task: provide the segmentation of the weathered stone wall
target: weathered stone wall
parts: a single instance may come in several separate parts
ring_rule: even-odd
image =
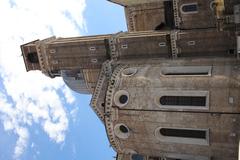
[[[179,156],[180,159],[187,155],[188,157],[197,156],[222,160],[227,159],[236,160],[238,150],[239,128],[240,130],[239,121],[240,77],[240,65],[233,59],[220,59],[206,59],[186,61],[182,60],[174,61],[159,61],[159,65],[133,65],[132,68],[138,70],[132,70],[133,75],[126,75],[125,69],[120,73],[118,79],[115,83],[116,88],[114,90],[113,97],[119,97],[118,93],[124,91],[128,92],[128,100],[127,104],[123,106],[118,106],[117,99],[112,98],[113,108],[118,108],[117,114],[113,120],[113,127],[119,124],[123,124],[127,126],[129,130],[127,138],[119,138],[115,130],[116,139],[120,142],[120,146],[124,149],[132,150],[139,154],[144,155],[161,157],[174,156]],[[192,92],[189,96],[193,96],[198,94],[203,91],[207,92],[209,100],[207,108],[197,108],[196,106],[191,108],[175,108],[171,106],[163,108],[158,104],[160,96],[173,91],[180,96],[189,91]],[[164,139],[164,137],[160,137],[156,134],[158,127],[174,128],[203,129],[208,131],[206,143],[201,143],[197,144],[191,141],[178,139],[175,143]],[[180,67],[185,66],[189,67],[194,66],[211,66],[209,75],[175,75],[174,78],[171,76],[163,76],[161,70],[167,67]]]
[[[216,21],[215,17],[214,8],[212,8],[212,3],[215,1],[213,0],[177,0],[178,3],[177,7],[179,8],[178,10],[178,14],[180,19],[180,23],[179,28],[184,29],[193,29],[200,28],[198,29],[205,28],[212,28],[216,27]],[[187,5],[190,4],[196,4],[197,6],[197,11],[195,12],[184,13],[182,9],[183,5]]]
[[[126,18],[129,32],[130,31],[136,31],[153,30],[161,23],[165,23],[164,14],[164,9],[163,2],[158,2],[160,1],[151,3],[143,4],[138,4],[126,7],[125,10]]]

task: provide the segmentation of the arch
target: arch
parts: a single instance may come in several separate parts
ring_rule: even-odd
[[[38,58],[37,52],[31,52],[27,54],[27,58],[30,63],[39,63],[39,59]]]

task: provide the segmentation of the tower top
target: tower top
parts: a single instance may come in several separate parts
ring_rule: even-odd
[[[34,70],[41,70],[41,67],[40,67],[38,55],[37,56],[36,42],[40,41],[38,40],[37,40],[21,45],[22,55],[24,60],[25,66],[27,71]]]

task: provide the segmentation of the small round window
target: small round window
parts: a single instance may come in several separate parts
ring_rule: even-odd
[[[122,95],[119,97],[119,101],[122,105],[123,104],[127,103],[128,99],[128,96],[126,95]]]
[[[122,73],[123,76],[131,76],[137,73],[137,68],[127,68],[123,70]]]
[[[120,90],[116,92],[114,96],[114,101],[115,105],[117,105],[119,107],[124,107],[126,104],[127,106],[127,104],[129,100],[129,93],[126,91],[124,90]]]
[[[125,124],[121,123],[120,124],[116,124],[114,128],[114,132],[117,137],[123,139],[127,139],[128,138],[130,134],[129,129]]]

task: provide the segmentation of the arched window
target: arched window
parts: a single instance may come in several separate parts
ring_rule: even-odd
[[[34,63],[39,63],[37,52],[30,52],[32,53],[28,53],[27,58],[29,62]]]
[[[191,128],[169,128],[163,127],[165,128],[160,127],[155,130],[155,135],[161,142],[174,143],[192,144],[205,145],[209,145],[209,129]]]
[[[196,3],[187,3],[189,4],[185,4],[181,5],[181,12],[184,14],[188,14],[197,13],[198,11],[198,4]]]
[[[191,138],[206,139],[206,130],[198,130],[184,129],[168,128],[161,128],[160,130],[160,134],[164,136],[174,137],[187,138]]]
[[[183,106],[206,106],[206,96],[162,96],[160,99],[160,104],[162,105],[166,105]]]
[[[172,110],[186,109],[189,110],[209,110],[209,91],[193,90],[183,90],[179,91],[163,91],[158,92],[158,96],[156,96],[155,101],[156,104],[161,108]]]

